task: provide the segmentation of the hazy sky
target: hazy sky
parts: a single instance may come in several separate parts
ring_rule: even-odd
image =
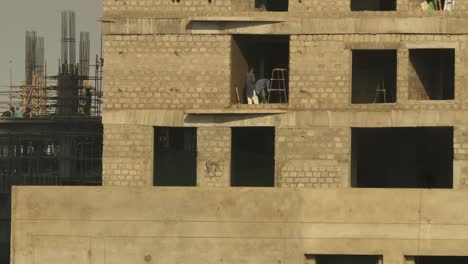
[[[70,9],[76,11],[76,24],[77,40],[79,40],[79,31],[89,31],[91,35],[91,61],[95,56],[95,54],[100,53],[100,24],[97,20],[102,16],[102,0],[0,0],[0,89],[7,89],[2,86],[9,85],[9,61],[13,61],[13,80],[15,84],[19,84],[24,78],[24,64],[25,56],[24,54],[25,30],[35,30],[38,34],[45,37],[45,54],[47,62],[48,71],[48,75],[55,75],[57,71],[58,60],[60,56],[61,12],[63,10]]]

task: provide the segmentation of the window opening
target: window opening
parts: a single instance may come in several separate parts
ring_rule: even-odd
[[[282,12],[287,12],[288,10],[288,0],[255,0],[255,8],[259,10],[260,11]]]
[[[396,9],[396,4],[397,6],[396,0],[351,0],[351,11],[395,11]]]
[[[410,63],[409,68],[409,99],[414,100],[454,100],[454,93],[455,57],[455,49],[409,49],[409,56]]]
[[[396,50],[352,50],[352,104],[391,103],[397,102],[396,101],[397,55]]]
[[[412,256],[410,257],[406,257],[406,264],[457,264],[468,263],[468,257],[466,256]]]

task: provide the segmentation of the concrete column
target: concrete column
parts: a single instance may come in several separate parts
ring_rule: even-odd
[[[410,67],[409,60],[409,52],[406,48],[402,48],[397,50],[397,102],[401,103],[403,102],[407,102],[408,100],[409,93],[408,80],[408,67]]]
[[[230,186],[230,169],[231,147],[231,129],[224,127],[201,127],[197,129],[197,186],[226,187]]]

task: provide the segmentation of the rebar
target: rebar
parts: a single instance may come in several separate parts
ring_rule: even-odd
[[[97,117],[101,116],[102,98],[102,87],[103,61],[101,57],[97,55],[93,66],[90,62],[90,32],[80,32],[79,47],[79,54],[76,54],[76,16],[74,11],[66,10],[61,13],[61,55],[59,60],[59,70],[57,75],[47,76],[47,64],[45,60],[45,54],[44,37],[40,36],[34,31],[26,31],[25,38],[25,81],[20,85],[9,84],[10,92],[0,91],[0,96],[9,94],[10,102],[0,100],[0,114],[9,110],[11,106],[20,107],[24,111],[28,110],[32,113],[27,117],[37,117],[56,116]],[[94,76],[90,75],[91,70],[94,66]],[[101,50],[102,48],[102,36],[101,38]]]
[[[88,76],[89,74],[90,54],[90,36],[89,32],[80,32],[80,51],[79,58],[80,56],[79,65],[79,75],[82,76]]]

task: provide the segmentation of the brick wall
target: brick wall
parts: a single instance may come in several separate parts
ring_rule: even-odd
[[[349,176],[350,132],[350,128],[276,128],[276,145],[275,149],[276,157],[276,165],[277,185],[281,187],[329,188],[345,187],[349,186]]]
[[[105,42],[106,72],[105,83],[106,89],[105,110],[134,109],[179,109],[202,108],[222,108],[229,104],[230,96],[230,71],[229,67],[230,55],[230,37],[221,35],[150,35],[146,36],[106,36]]]
[[[300,1],[290,0],[289,6],[290,6],[289,10],[299,12],[312,12],[324,15],[324,12],[329,14],[332,13],[350,13],[350,0],[332,0],[328,1],[314,0],[302,0]],[[397,10],[402,11],[401,15],[417,15],[419,12],[419,15],[439,15],[441,14],[436,14],[426,11],[422,11],[420,8],[420,4],[423,0],[397,0]],[[465,1],[456,1],[456,12],[452,12],[452,14],[459,13],[465,13],[468,9],[468,3]],[[384,15],[390,15],[395,16],[394,11],[393,13],[387,12],[379,12],[379,14]],[[360,12],[355,12],[354,15],[361,15]],[[451,15],[449,14],[443,14],[446,15]]]
[[[337,109],[352,110],[440,109],[467,109],[465,103],[468,99],[468,80],[464,76],[468,76],[468,64],[464,62],[468,59],[467,36],[463,35],[408,35],[391,34],[387,35],[303,35],[291,36],[290,47],[290,107],[295,109],[314,110],[318,109],[327,110]],[[409,101],[409,90],[414,87],[409,87],[409,61],[407,44],[415,45],[419,48],[428,47],[441,42],[450,44],[451,49],[456,43],[455,78],[455,102],[425,101]],[[355,105],[350,105],[351,92],[352,64],[351,49],[371,49],[397,49],[397,103],[390,105],[375,104]]]
[[[153,127],[149,126],[127,125],[115,125],[105,124],[104,129],[103,169],[103,186],[152,186],[152,168],[153,160],[152,156],[153,150],[153,136],[154,132]]]
[[[468,127],[464,126],[459,126],[454,128],[454,180],[459,182],[454,182],[454,186],[460,189],[468,189]]]
[[[121,17],[140,17],[147,16],[170,17],[185,17],[188,15],[195,16],[210,15],[214,16],[240,14],[255,11],[254,4],[254,0],[211,0],[211,2],[207,0],[103,0],[104,16]],[[420,10],[420,6],[421,0],[397,0],[397,7],[398,13],[392,12],[350,12],[350,0],[331,0],[327,1],[315,0],[289,0],[289,12],[294,13],[314,13],[314,17],[335,16],[366,16],[372,15],[377,16],[456,16],[468,13],[468,3],[465,1],[456,1],[456,10],[451,12],[432,12]],[[266,12],[258,12],[255,14],[261,16],[269,14]]]
[[[355,48],[398,49],[397,68],[397,104],[390,107],[393,109],[459,109],[468,107],[461,102],[468,100],[468,80],[464,76],[468,75],[468,64],[463,62],[468,60],[467,36],[461,35],[451,36],[429,35],[292,35],[290,43],[290,108],[307,110],[330,109],[389,109],[384,105],[349,105],[351,94],[351,49]],[[195,35],[156,35],[154,36],[107,36],[105,50],[107,61],[105,84],[107,88],[105,106],[106,110],[133,109],[178,109],[201,108],[209,109],[224,108],[230,104],[231,76],[231,36]],[[455,82],[455,101],[460,103],[449,104],[433,101],[408,102],[410,75],[407,43],[431,44],[436,42],[459,43],[456,49]]]
[[[420,4],[424,1],[418,0],[397,0],[399,1],[398,3],[401,7],[402,10],[409,10],[411,11],[420,10]],[[456,10],[455,8],[456,12],[466,12],[468,9],[468,3],[465,1],[456,1],[456,6],[455,4]]]
[[[314,0],[303,0],[299,1],[295,0],[289,0],[289,11],[302,12],[315,12],[319,13],[324,12],[346,12],[350,11],[350,4],[349,0],[332,0],[328,1]]]
[[[349,99],[350,75],[350,51],[344,49],[343,36],[300,35],[302,36],[291,36],[290,45],[290,105],[296,108],[303,109],[333,108],[338,106],[342,107],[346,105]]]
[[[207,186],[226,187],[230,185],[230,174],[231,140],[231,129],[228,127],[201,127],[197,129],[197,186]]]
[[[175,15],[181,17],[188,13],[192,15],[214,14],[218,14],[222,13],[227,14],[233,11],[245,11],[254,10],[254,0],[172,0],[104,0],[104,11],[106,15],[129,16],[138,15],[140,16],[149,14],[167,16]]]

